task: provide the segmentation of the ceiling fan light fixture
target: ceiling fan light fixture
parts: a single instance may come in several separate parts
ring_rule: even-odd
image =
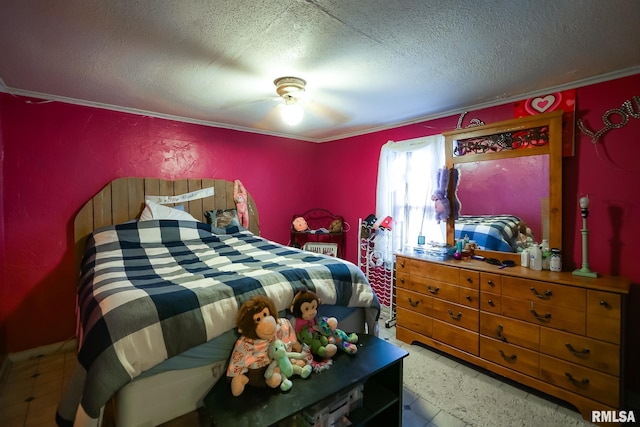
[[[282,97],[285,99],[285,103],[282,107],[281,111],[281,115],[283,120],[287,125],[292,126],[298,125],[302,120],[304,116],[304,111],[300,104],[297,103],[295,98],[294,98],[289,95]]]
[[[287,76],[285,77],[281,77],[274,80],[274,84],[276,87],[276,91],[279,96],[284,97],[288,95],[291,95],[305,91],[306,81],[297,77]]]
[[[306,81],[297,77],[288,76],[275,79],[274,83],[278,95],[283,98],[284,102],[281,111],[281,115],[283,120],[287,125],[292,126],[299,124],[302,120],[304,115],[304,111],[302,107],[298,102],[298,97],[305,91]]]

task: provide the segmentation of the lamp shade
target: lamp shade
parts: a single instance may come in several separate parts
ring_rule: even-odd
[[[283,121],[290,126],[295,126],[301,122],[304,116],[304,111],[302,107],[298,104],[294,102],[288,102],[284,105],[283,105],[281,113]]]

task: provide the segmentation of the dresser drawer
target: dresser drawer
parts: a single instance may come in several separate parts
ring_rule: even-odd
[[[402,272],[396,271],[395,275],[396,287],[399,288],[411,289],[410,280],[410,275],[406,273]]]
[[[460,269],[459,285],[465,287],[478,290],[480,285],[480,273],[476,271],[464,269]]]
[[[479,308],[479,291],[468,288],[461,286],[459,290],[459,299],[458,303],[462,305],[477,309]]]
[[[457,302],[459,298],[459,287],[457,284],[453,284],[415,275],[411,275],[407,277],[401,277],[402,282],[398,287],[420,293],[426,295],[448,300],[453,302]]]
[[[615,344],[620,344],[621,330],[621,313],[622,299],[621,295],[601,291],[587,290],[587,336],[606,341]]]
[[[539,362],[537,352],[526,349],[497,340],[491,339],[484,336],[480,336],[480,357],[522,373],[534,377],[538,378]]]
[[[478,310],[434,298],[433,301],[433,317],[445,322],[468,329],[472,331],[478,332],[479,328],[479,314]]]
[[[481,310],[483,310],[498,314],[502,314],[502,308],[501,304],[502,298],[499,294],[495,294],[487,292],[481,292],[480,301],[480,306]]]
[[[432,298],[426,295],[400,288],[396,288],[396,302],[397,306],[409,310],[428,316],[432,316]]]
[[[615,294],[607,292],[591,290],[587,290],[587,313],[603,317],[609,317],[618,321],[621,319],[621,314],[622,298],[620,294]]]
[[[555,358],[540,354],[540,378],[550,383],[565,389],[595,400],[615,408],[620,408],[620,381],[615,377],[578,365]]]
[[[568,361],[604,372],[612,375],[619,376],[620,372],[620,347],[616,345],[599,341],[585,337],[545,328],[541,328],[540,335],[540,352]]]
[[[410,265],[411,275],[414,276],[426,277],[440,281],[456,284],[459,284],[460,270],[459,268],[434,263],[415,260],[410,260]]]
[[[432,328],[433,323],[432,318],[401,307],[396,307],[396,320],[397,324],[425,336],[430,337],[432,336]]]
[[[498,274],[481,272],[480,275],[480,290],[500,294],[502,291],[502,276]]]
[[[472,332],[466,329],[433,319],[433,338],[437,340],[472,354],[478,355],[478,349],[479,345],[477,332]]]
[[[530,322],[541,326],[545,326],[578,334],[585,335],[585,313],[580,311],[574,310],[564,307],[555,306],[545,303],[508,297],[503,295],[502,300],[502,312],[504,316],[510,317]]]
[[[530,323],[491,314],[484,312],[480,312],[480,333],[485,336],[499,340],[509,344],[513,344],[533,350],[538,351],[540,344],[540,327]]]
[[[560,307],[565,307],[583,312],[586,311],[586,291],[580,288],[552,283],[504,276],[502,282],[502,295],[510,296],[516,298],[525,299],[548,304]]]
[[[401,273],[410,274],[410,259],[404,257],[398,256],[396,256],[396,266],[395,264],[396,273]]]

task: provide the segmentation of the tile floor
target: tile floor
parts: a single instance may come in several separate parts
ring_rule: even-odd
[[[449,357],[415,345],[411,346],[395,340],[395,327],[386,328],[382,319],[380,326],[380,336],[409,350],[410,355],[405,361],[405,387],[403,395],[403,425],[407,427],[449,427],[519,425],[544,426],[591,425],[582,419],[578,413],[553,399],[498,379]],[[0,385],[0,427],[52,427],[56,425],[54,419],[57,402],[76,362],[73,351],[59,351],[52,354],[14,363]],[[482,397],[460,396],[460,390],[452,390],[458,399],[448,399],[442,396],[432,396],[425,387],[433,389],[433,382],[438,379],[431,377],[426,381],[411,376],[413,367],[427,367],[433,372],[441,373],[444,377],[443,385],[449,383],[458,388],[461,381]],[[198,410],[166,423],[161,427],[179,427],[210,426],[204,411]],[[483,402],[484,396],[495,400],[498,396],[509,404],[499,405]],[[104,427],[113,427],[113,420],[106,409]],[[452,406],[448,400],[457,400],[466,404]],[[626,409],[634,409],[636,414],[640,414],[640,407]],[[497,412],[492,413],[492,406]]]

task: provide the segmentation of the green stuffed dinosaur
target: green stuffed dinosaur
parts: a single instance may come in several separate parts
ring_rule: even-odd
[[[318,356],[322,358],[331,358],[336,354],[337,350],[336,345],[329,343],[329,339],[314,329],[307,326],[304,326],[297,334],[297,338],[301,343],[305,344],[310,348],[311,352],[314,356]]]
[[[311,373],[312,367],[308,364],[303,367],[291,363],[290,358],[301,359],[307,359],[302,353],[290,352],[286,352],[286,345],[280,340],[276,339],[270,343],[268,352],[269,358],[272,360],[265,373],[265,378],[268,379],[274,374],[276,367],[279,368],[282,379],[280,386],[281,391],[287,391],[292,388],[293,383],[289,378],[295,374],[303,378],[307,378]]]

